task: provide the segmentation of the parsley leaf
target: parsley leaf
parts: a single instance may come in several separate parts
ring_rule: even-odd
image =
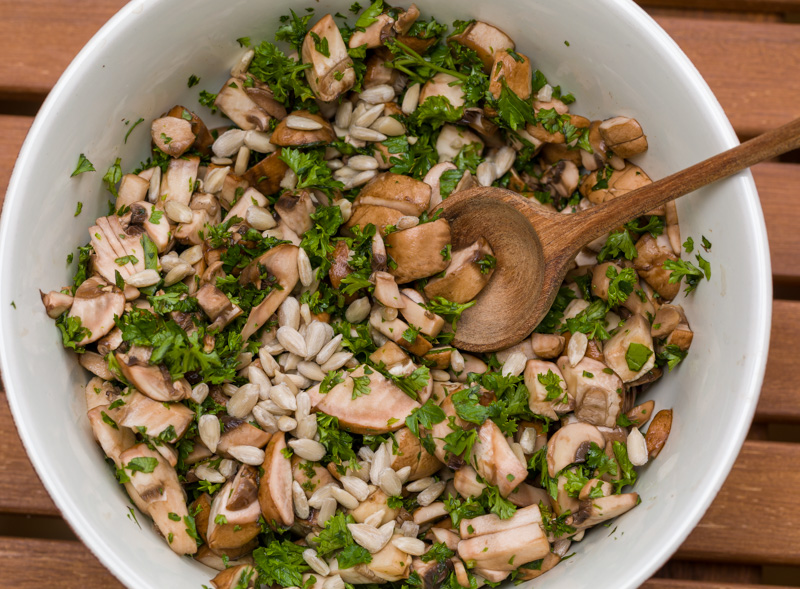
[[[668,344],[664,346],[664,350],[657,354],[657,363],[662,366],[667,364],[669,372],[686,357],[687,353],[674,344]]]
[[[653,351],[643,344],[636,343],[634,342],[629,345],[626,352],[625,357],[628,367],[631,371],[636,372],[640,371],[653,353]]]
[[[158,465],[158,460],[153,457],[135,457],[124,467],[132,472],[152,473]]]
[[[361,396],[368,395],[371,391],[369,384],[370,384],[370,380],[368,376],[361,376],[353,378],[354,384],[352,395],[353,400]]]
[[[694,290],[705,275],[704,270],[707,270],[710,277],[710,268],[705,260],[702,262],[706,265],[703,271],[690,262],[679,259],[676,260],[666,259],[663,264],[664,268],[671,271],[669,282],[670,284],[679,283],[683,277],[685,280],[686,286],[685,293],[688,294]],[[702,260],[698,253],[697,257]]]
[[[299,18],[294,11],[290,9],[291,17],[285,16],[281,19],[283,23],[278,29],[275,36],[276,41],[282,41],[286,42],[295,50],[300,52],[306,35],[308,23],[313,16],[313,12]]]
[[[384,5],[382,0],[377,0],[367,8],[358,18],[355,25],[357,29],[365,29],[378,20],[377,18],[383,11]],[[355,6],[355,3],[351,8],[352,11]]]
[[[116,197],[118,194],[116,185],[119,183],[122,177],[121,165],[121,158],[116,158],[115,162],[106,172],[102,179],[107,189]]]
[[[425,404],[415,410],[406,418],[405,423],[409,429],[421,442],[423,446],[429,453],[433,454],[435,448],[433,440],[430,434],[422,435],[420,428],[429,430],[436,424],[445,420],[446,416],[443,410],[430,399]]]
[[[93,165],[86,157],[82,152],[79,156],[78,163],[75,169],[69,177],[74,177],[80,174],[87,172],[96,171]]]
[[[447,321],[451,323],[453,330],[455,330],[457,321],[465,310],[475,305],[477,301],[471,301],[464,304],[455,303],[441,296],[436,296],[424,305],[425,309],[439,315]]]
[[[611,265],[607,268],[606,275],[610,280],[608,288],[608,306],[613,307],[623,304],[628,298],[633,291],[638,279],[634,268],[626,268],[619,272]]]
[[[298,178],[296,189],[311,188],[317,188],[330,195],[336,190],[342,189],[344,185],[333,178],[331,169],[326,164],[324,158],[324,149],[307,150],[303,151],[291,148],[282,148],[279,158],[283,161],[295,172]]]
[[[637,257],[638,253],[629,230],[624,229],[620,231],[615,231],[610,234],[606,242],[597,256],[597,260],[601,262],[609,258],[619,258],[622,254],[626,259],[631,260]]]
[[[302,574],[311,569],[303,558],[302,554],[305,548],[288,540],[278,541],[274,540],[266,546],[255,549],[252,554],[259,575],[258,580],[259,584],[271,585],[275,584],[285,587],[295,586],[299,587],[303,585]]]

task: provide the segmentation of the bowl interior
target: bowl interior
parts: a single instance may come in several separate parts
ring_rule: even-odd
[[[320,15],[347,11],[350,1],[310,3],[195,0],[190,7],[178,0],[133,0],[89,43],[48,98],[25,144],[9,188],[0,232],[0,356],[9,399],[20,433],[42,480],[74,529],[115,575],[130,587],[174,587],[207,585],[211,570],[171,553],[143,515],[134,523],[125,494],[105,464],[88,426],[82,390],[89,377],[61,347],[58,332],[44,313],[37,293],[68,284],[73,270],[65,262],[66,254],[87,241],[88,222],[106,212],[108,196],[99,179],[118,156],[127,171],[147,156],[150,121],[178,102],[209,118],[208,111],[196,103],[199,89],[217,92],[240,52],[235,38],[271,39],[279,16],[309,5]],[[699,519],[723,481],[741,445],[758,397],[766,356],[770,322],[771,281],[765,230],[755,188],[747,172],[681,199],[678,206],[683,237],[705,235],[714,245],[708,257],[714,274],[684,304],[696,335],[690,356],[646,395],[661,408],[675,408],[672,435],[660,457],[644,468],[637,488],[643,504],[606,527],[595,530],[573,549],[578,554],[535,583],[543,589],[558,586],[568,578],[572,586],[635,588],[666,560]],[[422,12],[444,21],[477,17],[502,27],[551,81],[576,94],[575,112],[596,119],[624,113],[638,118],[648,135],[651,149],[637,162],[656,179],[733,145],[736,137],[706,85],[677,47],[637,6],[627,0],[493,1],[464,0],[458,3],[421,3]],[[80,153],[85,153],[99,172],[69,178]],[[123,144],[124,136],[141,116],[144,120]],[[199,87],[186,88],[191,74],[200,77]],[[78,201],[84,203],[82,215],[72,218]]]

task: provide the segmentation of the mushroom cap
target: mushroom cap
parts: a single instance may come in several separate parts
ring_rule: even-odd
[[[431,188],[427,183],[406,176],[385,172],[378,175],[363,187],[354,201],[354,205],[368,205],[383,206],[398,210],[404,215],[418,216],[428,209],[431,197]]]
[[[256,130],[263,131],[268,130],[271,117],[245,92],[243,80],[231,77],[223,86],[213,104],[240,128],[244,130]]]
[[[558,413],[566,413],[574,408],[574,396],[570,394],[567,384],[561,371],[555,363],[537,359],[530,359],[526,364],[524,375],[525,385],[529,392],[529,406],[534,413],[545,416],[551,419],[558,419]],[[562,402],[563,394],[552,400],[546,400],[548,393],[545,386],[537,379],[541,375],[547,375],[550,371],[560,379],[558,385],[565,394],[568,399],[566,403]]]
[[[498,28],[481,21],[475,21],[462,32],[449,38],[475,51],[483,64],[485,73],[490,73],[494,60],[494,56],[496,52],[515,48],[515,43],[508,35]]]
[[[123,316],[125,301],[125,297],[120,289],[113,285],[109,285],[100,276],[94,276],[84,281],[77,289],[68,316],[80,318],[81,326],[90,332],[77,345],[84,346],[95,341],[109,333],[115,326],[114,318]]]
[[[462,539],[466,539],[487,534],[501,532],[517,528],[531,524],[540,524],[542,520],[541,512],[537,504],[517,510],[509,519],[501,519],[495,514],[488,514],[469,519],[462,519],[459,528],[459,532]]]
[[[73,302],[73,298],[71,295],[57,291],[52,291],[45,293],[40,290],[40,296],[49,317],[54,319],[58,317],[66,311],[69,310]]]
[[[668,248],[659,244],[658,240],[649,233],[645,233],[636,243],[637,256],[634,260],[634,267],[639,275],[646,282],[658,293],[660,297],[667,301],[673,300],[680,290],[681,282],[670,283],[671,271],[663,267],[666,260],[678,261],[678,258]]]
[[[398,287],[393,276],[387,272],[381,272],[373,273],[373,278],[375,286],[373,295],[376,300],[386,307],[400,309],[404,307],[404,302],[402,298]]]
[[[313,227],[313,222],[310,215],[315,211],[315,206],[311,198],[310,192],[306,190],[301,190],[294,192],[286,191],[279,198],[274,207],[282,222],[298,235],[302,235]]]
[[[655,356],[653,342],[650,333],[650,323],[642,315],[636,314],[627,319],[623,327],[605,343],[603,352],[606,364],[626,383],[634,381],[643,376],[655,366]],[[626,358],[629,346],[634,343],[643,345],[652,352],[639,371],[633,371],[629,366]]]
[[[326,119],[318,115],[305,110],[291,112],[291,116],[301,117],[320,124],[322,127],[316,130],[302,130],[290,128],[287,124],[287,119],[282,120],[275,128],[269,142],[280,147],[301,146],[310,146],[320,144],[327,144],[337,139],[332,126]]]
[[[514,570],[521,564],[541,559],[550,552],[550,545],[539,522],[520,526],[494,533],[486,534],[460,541],[458,547],[458,556],[466,562],[471,561],[478,567],[501,571],[509,571]]]
[[[258,498],[262,513],[267,524],[274,529],[291,526],[294,521],[294,516],[292,494],[292,474],[291,461],[281,452],[287,448],[284,432],[279,432],[272,436],[265,450],[265,457],[262,467],[264,472],[259,485]]]
[[[419,100],[419,104],[423,104],[426,99],[435,96],[441,96],[445,98],[453,108],[461,108],[465,103],[465,94],[462,85],[458,83],[459,79],[448,73],[441,72],[436,74],[424,84],[420,92]]]
[[[441,253],[444,248],[451,243],[451,235],[449,223],[444,219],[438,219],[432,222],[389,234],[385,239],[390,256],[396,264],[396,268],[390,268],[390,273],[394,275],[399,284],[434,275],[446,269],[448,262]]]
[[[156,146],[162,151],[172,157],[180,157],[184,153],[194,144],[196,137],[192,130],[192,126],[190,122],[184,119],[171,116],[166,116],[154,120],[151,125],[151,137]]]
[[[155,438],[170,427],[173,427],[176,435],[175,439],[170,441],[175,442],[183,436],[194,419],[194,412],[181,403],[169,403],[167,407],[163,402],[155,401],[135,390],[125,398],[125,403],[121,408],[121,416],[117,423],[133,430],[144,426],[148,435]]]
[[[625,494],[613,495],[589,500],[581,501],[580,508],[578,512],[574,514],[574,525],[579,529],[585,529],[607,520],[617,517],[628,511],[637,505],[639,501],[639,495],[636,493],[623,493]]]
[[[289,167],[284,161],[280,159],[280,150],[270,154],[245,172],[244,179],[261,192],[266,195],[271,195],[279,190],[281,181]]]
[[[240,282],[245,281],[255,273],[256,277],[260,272],[259,267],[265,267],[269,274],[275,277],[282,289],[273,289],[259,305],[252,309],[242,332],[242,336],[245,341],[267,322],[272,315],[293,290],[299,279],[297,260],[299,247],[289,244],[282,244],[271,249],[255,260],[243,270],[240,276]]]
[[[487,481],[496,486],[503,497],[507,497],[514,489],[524,481],[528,473],[526,465],[522,463],[512,450],[507,440],[498,426],[489,418],[479,429],[477,440],[473,447],[469,463],[474,465],[478,473]]]
[[[419,328],[421,333],[431,337],[436,337],[441,331],[445,323],[444,319],[440,316],[428,310],[410,298],[404,291],[400,296],[403,306],[399,309],[402,315],[409,324]],[[405,292],[411,289],[404,289]]]
[[[249,564],[242,564],[237,566],[232,566],[222,571],[211,581],[216,589],[252,589],[255,585],[256,580],[258,575],[256,569]]]
[[[340,32],[331,15],[327,14],[314,25],[305,36],[301,50],[302,62],[312,66],[306,70],[306,75],[309,85],[316,96],[322,101],[329,102],[334,100],[352,88],[356,80],[356,76],[352,60],[349,56]],[[315,42],[310,33],[316,34],[320,40],[325,39],[328,43],[329,55],[326,56],[315,50]]]
[[[399,549],[390,541],[379,551],[372,555],[372,560],[366,565],[368,569],[385,581],[395,582],[407,578],[410,572],[411,562],[411,557],[407,554]]]
[[[164,199],[159,198],[155,208],[163,209],[166,202],[173,200],[188,206],[190,203],[199,169],[200,159],[198,156],[186,156],[179,158],[174,158],[170,160],[166,172],[163,177],[160,194],[165,195]]]
[[[552,477],[571,464],[585,461],[585,454],[591,443],[597,444],[600,448],[604,448],[606,444],[605,439],[600,431],[593,425],[587,423],[575,422],[564,426],[555,433],[548,442],[546,455],[549,476]]]
[[[351,217],[345,224],[343,233],[350,234],[349,229],[356,226],[365,227],[369,224],[373,224],[378,232],[385,238],[387,227],[396,225],[399,220],[405,215],[396,209],[385,206],[372,205],[368,204],[362,204],[353,208]]]
[[[115,357],[125,379],[138,390],[152,399],[159,402],[172,402],[179,401],[187,397],[191,391],[191,387],[184,378],[173,382],[169,371],[162,365],[148,365],[148,360],[141,357],[132,349],[126,354],[116,352]]]
[[[647,140],[639,123],[636,119],[622,116],[618,116],[603,121],[599,126],[599,132],[608,147],[618,156],[626,159],[642,153],[647,150],[648,146]]]
[[[178,118],[185,120],[189,116],[189,122],[192,132],[195,136],[193,147],[203,154],[207,156],[214,141],[213,137],[204,123],[195,113],[180,105],[177,105],[168,111],[167,116]]]
[[[500,98],[503,79],[510,90],[522,100],[528,100],[532,92],[532,86],[531,65],[528,57],[516,52],[516,57],[504,49],[498,49],[494,54],[489,90],[496,100]],[[516,60],[521,57],[521,61]]]
[[[468,247],[452,253],[450,262],[443,277],[432,278],[424,288],[425,294],[431,299],[438,296],[443,297],[450,301],[463,304],[473,300],[488,283],[495,269],[491,267],[487,273],[482,273],[478,262],[488,255],[493,255],[493,251],[485,238],[481,237]]]
[[[566,356],[562,356],[557,362],[574,403],[576,415],[580,420],[599,426],[614,427],[621,409],[623,382],[616,372],[608,373],[608,368],[605,364],[587,356],[583,358],[573,367]]]
[[[398,454],[392,454],[390,466],[393,470],[397,471],[406,466],[411,466],[411,472],[407,481],[414,481],[432,475],[442,467],[442,463],[421,446],[420,440],[408,428],[404,427],[393,434],[399,450]]]
[[[232,510],[226,507],[227,498],[231,493],[235,492],[234,481],[228,481],[214,497],[209,515],[207,535],[207,542],[210,549],[221,555],[229,555],[234,554],[238,557],[251,550],[254,545],[253,541],[260,531],[258,520],[261,515],[261,511],[258,500],[253,500],[244,508],[240,510]]]

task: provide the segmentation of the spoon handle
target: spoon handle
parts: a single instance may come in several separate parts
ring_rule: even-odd
[[[755,164],[800,147],[800,117],[791,122],[762,134],[739,145],[641,188],[631,191],[600,206],[594,207],[582,213],[567,216],[574,224],[573,231],[580,236],[580,240],[585,244],[666,203],[716,181],[730,176]]]

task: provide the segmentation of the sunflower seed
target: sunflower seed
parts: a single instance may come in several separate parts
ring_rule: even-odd
[[[334,159],[326,161],[326,166],[333,171],[339,170],[339,169],[343,168],[345,164],[343,163],[341,159]]]
[[[220,166],[231,165],[234,163],[233,160],[227,157],[223,157],[211,156],[210,163]]]
[[[366,549],[373,554],[381,550],[385,545],[383,534],[377,528],[364,524],[346,524],[352,535],[355,542]]]
[[[402,485],[406,482],[410,476],[411,472],[411,466],[407,465],[396,471],[396,473]]]
[[[406,130],[403,124],[395,118],[388,116],[383,116],[376,120],[371,126],[372,129],[390,137],[400,136],[404,134]]]
[[[219,419],[215,415],[205,414],[200,417],[198,421],[198,432],[201,440],[212,453],[216,452],[216,450],[220,437],[221,432]]]
[[[397,536],[392,539],[392,544],[401,551],[413,556],[420,556],[425,553],[427,546],[423,541],[416,538],[401,536]]]
[[[346,222],[348,221],[352,214],[352,203],[345,199],[341,199],[334,202],[334,205],[339,207],[342,215],[343,221]]]
[[[193,401],[199,404],[203,403],[209,393],[209,386],[205,383],[199,383],[193,387],[192,392],[190,396]]]
[[[161,265],[162,271],[169,272],[181,263],[182,259],[173,252],[169,252],[171,253],[166,254],[160,258],[159,262]]]
[[[320,382],[325,379],[326,373],[322,371],[319,365],[313,362],[303,361],[298,364],[297,371],[303,376],[312,381]]]
[[[335,125],[341,128],[345,129],[349,127],[352,121],[353,107],[352,102],[345,100],[338,106],[335,118]]]
[[[294,432],[295,437],[299,439],[313,439],[317,432],[317,423],[315,415],[310,415],[296,420],[298,424]]]
[[[326,576],[330,574],[330,568],[324,560],[318,556],[317,552],[313,549],[309,548],[303,552],[303,557],[306,563],[317,573],[323,576]]]
[[[299,421],[310,415],[311,405],[311,399],[309,394],[305,391],[301,391],[296,397],[297,408],[296,411],[296,419]]]
[[[367,483],[355,476],[342,476],[340,481],[345,490],[353,496],[359,501],[365,501],[369,495],[369,489]]]
[[[238,129],[230,129],[218,137],[214,142],[212,146],[212,150],[215,156],[222,158],[228,158],[236,154],[244,143],[245,135],[245,131]]]
[[[150,179],[149,184],[147,200],[152,203],[157,202],[160,193],[161,179],[161,169],[159,166],[155,166],[153,173]]]
[[[449,373],[446,371],[438,369],[432,369],[430,372],[431,378],[435,381],[441,382],[445,382],[449,380]]]
[[[520,437],[519,443],[522,449],[525,454],[533,454],[534,452],[537,435],[537,431],[533,428],[524,428],[524,429]]]
[[[262,368],[268,377],[273,377],[278,366],[278,365],[274,358],[268,351],[268,350],[263,347],[259,349],[259,359],[260,359]]]
[[[328,483],[316,489],[309,498],[309,504],[311,507],[319,509],[322,505],[323,500],[331,497],[331,492],[332,488],[336,487],[336,483]]]
[[[552,86],[549,84],[545,84],[537,93],[536,99],[541,102],[550,102],[552,98],[552,94],[553,90]]]
[[[527,358],[523,352],[513,352],[507,359],[502,368],[502,376],[519,376],[523,371],[527,362]]]
[[[192,220],[192,210],[187,205],[175,200],[167,200],[164,207],[166,215],[169,219],[176,223],[190,223]]]
[[[250,149],[243,145],[239,150],[236,157],[234,167],[234,174],[241,176],[245,174],[247,170],[250,156]]]
[[[252,205],[247,208],[245,215],[245,219],[248,225],[259,231],[263,231],[274,228],[277,224],[273,216],[266,208],[256,205]]]
[[[226,383],[222,385],[222,391],[226,396],[231,397],[238,391],[238,387],[231,383]]]
[[[465,365],[464,359],[462,355],[459,351],[454,349],[451,353],[450,361],[450,365],[453,371],[458,373],[463,372]]]
[[[517,458],[523,465],[527,463],[524,452],[520,444],[516,442],[512,442],[508,445]]]
[[[227,459],[221,459],[218,469],[221,474],[225,477],[228,478],[234,475],[238,469],[239,465],[235,460]]]
[[[446,486],[446,481],[439,481],[434,483],[421,492],[417,497],[418,504],[423,507],[430,505],[442,494]]]
[[[171,286],[194,274],[195,272],[194,268],[190,265],[186,263],[181,263],[168,272],[164,278],[164,286]]]
[[[259,388],[259,400],[265,400],[269,398],[269,392],[271,388],[271,382],[262,369],[255,365],[250,364],[247,369],[247,377],[250,383],[257,385]]]
[[[571,335],[570,340],[567,346],[567,355],[570,366],[574,367],[582,360],[585,355],[588,345],[588,338],[583,332],[577,332]]]
[[[283,121],[289,129],[310,131],[322,129],[323,125],[316,121],[306,117],[295,115],[288,115]]]
[[[365,184],[372,179],[377,175],[377,170],[368,170],[366,171],[360,172],[354,176],[344,181],[344,188],[347,190],[364,185]]]
[[[627,446],[629,459],[634,466],[642,466],[648,462],[648,454],[646,440],[638,428],[633,427],[627,437]]]
[[[404,114],[408,115],[414,112],[418,106],[421,87],[419,83],[412,85],[407,89],[403,99],[401,109]]]
[[[400,528],[400,532],[406,537],[415,538],[419,533],[419,525],[410,520],[405,520]]]
[[[306,334],[307,358],[312,358],[317,355],[325,344],[329,341],[328,332],[323,322],[314,320],[309,326]]]
[[[226,481],[226,477],[216,470],[204,464],[200,464],[194,470],[198,479],[207,481],[213,483],[223,483]]]
[[[362,297],[350,303],[345,313],[345,319],[352,324],[360,323],[369,316],[370,310],[370,302],[368,297]]]
[[[252,410],[256,422],[268,433],[277,433],[279,430],[277,420],[278,419],[258,403]]]
[[[373,156],[363,155],[357,155],[349,158],[347,164],[351,168],[359,171],[374,170],[378,168],[378,161]]]
[[[339,347],[343,338],[342,333],[332,338],[328,343],[324,345],[316,356],[315,361],[321,365],[324,365],[333,355]]]
[[[331,497],[322,500],[321,505],[317,514],[317,526],[324,527],[325,523],[333,516],[336,510],[337,504],[336,500]]]
[[[419,218],[415,216],[407,215],[400,218],[396,225],[397,230],[407,229],[415,227],[419,224]]]
[[[297,407],[296,400],[294,395],[285,383],[281,383],[273,386],[270,390],[270,398],[279,408],[289,411],[295,411]]]
[[[498,149],[494,157],[494,164],[498,177],[503,176],[512,166],[516,157],[516,151],[510,146],[505,145]]]
[[[298,180],[296,173],[292,169],[288,169],[285,173],[280,183],[280,187],[288,190],[292,190],[296,187]]]
[[[382,444],[375,452],[370,467],[370,479],[373,485],[380,486],[380,477],[383,471],[390,466],[391,459],[386,444]]]
[[[384,321],[394,321],[398,316],[398,309],[391,307],[381,307],[381,316]],[[399,365],[398,368],[402,369]]]
[[[380,526],[382,521],[386,514],[386,509],[380,509],[364,519],[363,523],[370,526],[377,528]]]
[[[363,127],[355,126],[356,125],[349,127],[349,135],[353,138],[359,140],[373,142],[379,142],[387,140],[387,136],[375,130]]]
[[[250,384],[246,384],[240,388],[230,399],[227,404],[227,409],[229,416],[242,419],[248,415],[259,400],[259,389],[258,385]]]
[[[412,482],[406,485],[406,489],[410,492],[420,492],[432,485],[436,481],[431,477],[426,477]]]
[[[296,329],[288,325],[283,325],[277,329],[277,338],[280,344],[288,351],[301,357],[305,357],[307,353],[306,345],[304,339]]]
[[[265,456],[264,450],[252,446],[244,445],[237,445],[229,447],[228,452],[233,458],[245,464],[255,466],[259,466],[263,463]]]
[[[482,186],[489,186],[498,178],[496,169],[493,163],[487,160],[478,165],[476,172],[476,176],[479,184]]]
[[[371,464],[374,458],[375,453],[372,449],[367,446],[362,446],[357,453],[360,458],[365,461]]]
[[[376,104],[388,102],[393,99],[395,94],[393,88],[386,84],[381,84],[370,87],[359,94],[359,99],[368,104]]]
[[[295,439],[288,442],[288,444],[298,456],[306,460],[314,462],[321,460],[324,456],[326,452],[326,448],[319,442],[308,439]]]
[[[297,261],[298,271],[300,280],[303,286],[307,287],[312,284],[313,278],[313,274],[310,261],[305,249],[299,247]]]
[[[337,500],[338,503],[347,509],[354,509],[358,507],[359,501],[352,495],[346,491],[338,487],[334,487],[331,491],[332,497]]]
[[[379,486],[384,493],[388,496],[399,496],[402,491],[402,483],[394,470],[390,468],[386,468],[379,474]]]
[[[351,131],[353,126],[364,127],[368,127],[376,121],[383,111],[385,105],[381,104],[377,104],[368,108],[362,113],[358,117],[354,117],[353,121],[351,124]]]
[[[294,430],[297,426],[297,421],[294,419],[286,415],[283,415],[278,420],[278,427],[280,431],[288,432]]]
[[[290,296],[285,299],[278,309],[278,323],[280,327],[287,326],[295,330],[299,330],[300,322],[299,303],[297,299]]]
[[[349,360],[353,358],[353,354],[349,352],[336,352],[323,364],[321,366],[322,371],[326,373],[333,370],[337,370],[346,364]]]
[[[129,276],[125,281],[126,284],[137,288],[141,288],[151,286],[157,284],[161,279],[159,273],[155,270],[151,269],[147,269]]]
[[[242,54],[242,55],[235,65],[231,68],[231,77],[238,77],[244,75],[247,71],[253,59],[255,52],[252,48],[250,48]]]
[[[270,135],[260,131],[250,130],[246,132],[244,139],[244,144],[250,149],[258,153],[270,153],[276,151],[277,147],[270,142]]]
[[[309,505],[305,493],[299,483],[295,480],[292,484],[292,494],[294,510],[297,517],[302,520],[308,519],[310,512]]]

